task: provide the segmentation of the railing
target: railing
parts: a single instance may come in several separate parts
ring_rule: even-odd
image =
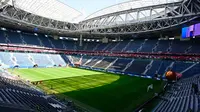
[[[191,53],[186,54],[184,53],[158,53],[140,52],[139,53],[133,52],[118,52],[100,51],[77,51],[60,49],[50,48],[34,46],[29,46],[21,45],[23,46],[18,45],[8,44],[0,44],[0,51],[20,52],[26,52],[43,53],[52,53],[74,55],[82,55],[82,54],[86,55],[97,56],[105,56],[118,57],[135,58],[153,59],[158,59],[175,60],[181,60],[196,61],[200,60],[200,54],[196,53],[192,54],[194,53],[189,54]]]

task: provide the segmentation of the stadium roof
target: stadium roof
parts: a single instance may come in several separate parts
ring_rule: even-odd
[[[85,18],[85,20],[100,16],[105,15],[107,14],[116,12],[121,11],[132,9],[134,9],[148,6],[157,5],[161,4],[170,3],[182,1],[183,0],[129,0],[131,1],[121,3],[111,6],[107,7],[96,12],[92,14]],[[151,15],[149,13],[151,12],[149,11],[145,11],[143,12],[145,17],[145,15]],[[162,9],[157,10],[157,12],[160,12],[164,10],[164,8]],[[136,14],[131,15],[133,16]]]
[[[14,5],[15,7],[21,9],[30,13],[31,13],[44,17],[60,21],[71,22],[72,22],[80,16],[82,15],[82,13],[61,2],[58,1],[58,0],[11,0],[7,3],[11,5],[15,4]],[[12,2],[14,1],[14,3]]]

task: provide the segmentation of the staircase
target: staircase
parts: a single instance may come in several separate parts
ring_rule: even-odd
[[[73,50],[76,51],[77,49],[77,47],[78,45],[76,41],[75,44],[73,46]]]
[[[97,44],[92,51],[96,51],[98,47],[100,44]]]
[[[55,63],[48,54],[47,56],[48,60],[53,64],[51,65],[55,65]]]
[[[145,71],[142,73],[144,75],[148,72],[149,68],[150,70],[154,61],[153,59],[146,67]]]
[[[184,73],[196,65],[198,64],[196,63],[193,64],[189,67],[181,72],[179,73],[183,74]]]
[[[157,47],[159,46],[159,41],[157,41],[157,42],[153,49],[152,48],[152,53],[156,51],[157,51]]]
[[[11,57],[10,55],[10,59],[14,65],[19,65],[17,64],[17,60],[16,57],[12,54],[14,53],[10,53]]]
[[[132,59],[132,61],[126,65],[126,67],[121,71],[124,72],[125,72],[127,68],[129,68],[132,64],[134,61],[134,59]]]
[[[111,51],[115,50],[116,47],[120,45],[121,42],[118,42],[111,50]]]
[[[167,49],[167,53],[170,53],[172,50],[172,46],[173,42],[172,40],[169,44],[169,48]]]
[[[170,68],[173,68],[173,66],[175,63],[176,62],[172,62],[165,70],[166,73]],[[163,75],[164,78],[165,74],[165,72]]]
[[[192,46],[190,46],[185,50],[185,54],[186,54],[192,50]]]
[[[20,32],[20,38],[22,42],[22,44],[26,44],[25,45],[27,44],[24,39],[24,38],[21,34]]]
[[[131,43],[131,41],[129,41],[127,45],[121,50],[121,52],[125,52],[128,47]]]
[[[84,66],[88,63],[92,61],[94,57],[92,57],[92,58],[88,60],[83,64],[82,65]]]
[[[85,45],[83,50],[86,50],[88,46],[88,43],[85,44],[87,45]]]
[[[73,59],[71,56],[66,56],[69,60],[71,64],[73,64],[74,66]]]
[[[106,70],[115,63],[118,59],[117,57],[116,59],[105,68]]]
[[[67,48],[63,40],[62,41],[62,45],[65,50],[67,49]]]
[[[7,43],[11,43],[11,42],[8,37],[8,34],[5,32],[4,31],[5,43],[9,44]]]
[[[145,39],[143,43],[141,45],[137,50],[137,52],[140,52],[145,44],[147,40],[148,41],[149,40]]]
[[[55,48],[55,46],[49,38],[47,37],[48,40],[52,47],[53,48]]]
[[[44,46],[44,45],[39,37],[37,35],[37,38],[39,42],[40,46]]]
[[[28,57],[28,58],[33,65],[35,65],[36,64],[34,60],[29,53],[27,53]]]
[[[107,46],[101,51],[106,51],[106,49],[112,44],[111,43],[107,44]]]
[[[102,58],[102,59],[96,62],[92,67],[92,68],[98,64],[101,63],[104,58]]]

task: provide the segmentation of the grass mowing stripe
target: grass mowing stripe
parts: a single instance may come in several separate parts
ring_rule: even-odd
[[[14,72],[21,74],[21,77],[25,77],[35,81],[43,79],[43,84],[38,85],[38,87],[44,90],[48,93],[56,93],[57,96],[68,97],[79,101],[90,106],[100,110],[104,112],[129,112],[136,108],[139,105],[143,103],[154,95],[154,92],[158,92],[161,89],[162,85],[161,86],[162,81],[157,81],[149,79],[145,79],[137,77],[133,77],[121,75],[116,75],[108,73],[100,72],[93,71],[74,68],[39,68],[35,69],[24,69],[14,70]],[[149,84],[154,84],[154,90],[147,93],[146,89]]]
[[[37,80],[39,79],[37,78],[43,78],[43,75],[41,75],[37,74],[37,75],[30,71],[30,72],[25,71],[22,71],[18,72],[13,72],[16,74],[21,76],[19,77],[22,77],[24,79],[30,79],[32,81]],[[32,78],[30,78],[30,77],[31,77]]]
[[[32,81],[48,80],[50,79],[59,78],[72,77],[76,76],[80,76],[80,71],[81,70],[77,70],[77,71],[73,68],[63,68],[59,69],[61,68],[56,69],[46,68],[40,69],[42,68],[36,68],[34,69],[23,69],[15,70],[13,71],[17,74],[20,73],[23,77],[23,74],[21,74],[22,73],[26,74],[28,75],[24,75],[24,77],[24,78],[29,79]],[[99,74],[99,72],[94,72],[90,71],[88,72],[84,70],[85,71],[81,72],[82,73],[81,76],[84,75],[88,75]],[[37,74],[40,76],[35,77],[34,73],[35,74]]]

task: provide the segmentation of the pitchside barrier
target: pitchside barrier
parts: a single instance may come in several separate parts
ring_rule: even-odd
[[[106,70],[102,68],[94,68],[86,66],[80,66],[80,68],[91,70],[100,71],[101,72],[105,72],[117,74],[126,75],[138,77],[147,78],[152,79],[153,77],[152,76],[144,75],[139,75],[127,72],[122,72],[118,70]],[[162,80],[159,78],[154,78],[157,80]],[[161,78],[165,80],[165,77],[163,77]]]

